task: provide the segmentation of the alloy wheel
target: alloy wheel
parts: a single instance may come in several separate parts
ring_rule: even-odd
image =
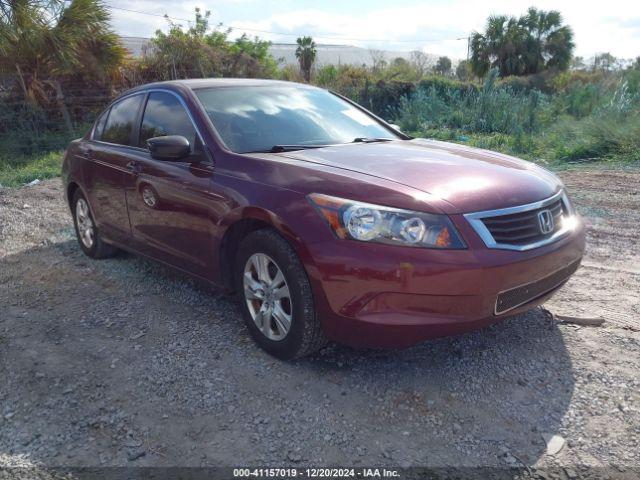
[[[78,232],[81,242],[87,249],[91,249],[93,247],[94,243],[95,230],[93,222],[91,218],[87,202],[82,198],[78,198],[76,205],[76,220]]]
[[[286,280],[282,271],[272,258],[262,253],[255,253],[246,262],[243,278],[244,296],[248,309],[255,324],[258,328],[268,339],[276,341],[284,339],[290,330],[292,318],[292,306],[290,292]]]

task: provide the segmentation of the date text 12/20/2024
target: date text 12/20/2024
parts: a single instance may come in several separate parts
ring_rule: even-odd
[[[382,468],[277,468],[239,468],[233,470],[233,478],[281,478],[285,477],[294,478],[396,478],[401,475],[397,470]]]

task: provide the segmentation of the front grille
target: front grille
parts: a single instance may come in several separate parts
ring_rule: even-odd
[[[525,245],[535,243],[551,237],[561,229],[563,215],[565,212],[562,200],[559,199],[554,202],[539,208],[506,215],[487,217],[481,219],[487,229],[492,236],[495,242],[499,244],[520,245]],[[549,210],[553,217],[553,229],[547,233],[542,233],[539,220],[537,215],[544,210]]]
[[[560,239],[569,234],[576,223],[573,209],[565,193],[561,191],[551,197],[534,203],[493,210],[468,213],[463,214],[488,248],[524,251],[544,246]]]
[[[542,279],[525,285],[501,292],[497,297],[495,309],[495,314],[498,315],[525,304],[555,289],[567,280],[578,268],[580,264],[580,259],[564,268]]]

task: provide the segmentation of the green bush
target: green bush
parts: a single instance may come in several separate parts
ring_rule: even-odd
[[[336,84],[339,76],[339,70],[337,66],[331,64],[320,67],[315,73],[314,80],[317,85],[329,88],[333,88]]]
[[[640,70],[632,68],[622,71],[604,72],[570,71],[559,73],[544,72],[533,76],[499,78],[496,71],[490,72],[482,83],[475,81],[462,81],[442,75],[425,74],[427,69],[416,62],[396,59],[388,65],[369,68],[351,65],[327,65],[318,67],[313,74],[311,83],[337,92],[361,104],[378,115],[400,125],[403,130],[415,136],[425,136],[499,151],[529,159],[562,162],[588,161],[597,158],[637,161],[640,153]],[[0,183],[13,185],[56,174],[59,170],[59,151],[65,148],[69,141],[84,134],[95,116],[118,92],[133,85],[159,79],[197,75],[275,76],[290,81],[303,81],[298,65],[288,65],[276,70],[275,61],[268,54],[268,42],[242,37],[231,43],[225,30],[206,31],[206,16],[201,16],[196,26],[186,31],[174,25],[169,34],[158,34],[155,43],[156,53],[140,60],[132,60],[121,68],[121,78],[116,86],[87,84],[72,76],[59,78],[72,124],[66,127],[60,105],[54,97],[38,107],[15,99],[6,90],[0,97]]]
[[[453,91],[456,91],[463,94],[469,91],[477,91],[479,87],[475,84],[470,82],[465,82],[450,78],[438,75],[432,75],[422,79],[418,83],[417,88],[423,90],[434,89],[439,95],[446,95]]]
[[[551,161],[588,161],[596,159],[620,159],[626,161],[640,161],[640,94],[638,90],[640,76],[635,70],[606,76],[590,74],[564,74],[555,80],[558,93],[546,94],[537,89],[522,86],[515,88],[512,80],[497,80],[495,73],[489,75],[480,89],[461,90],[458,86],[447,87],[444,82],[422,88],[401,99],[396,121],[405,130],[416,136],[426,136],[498,151],[533,159],[544,158]]]
[[[528,92],[532,90],[537,90],[544,93],[550,94],[555,93],[555,88],[551,80],[554,77],[548,72],[541,73],[525,76],[509,76],[501,78],[496,82],[499,87],[505,87],[517,92]]]
[[[602,115],[589,117],[581,120],[565,119],[557,124],[555,134],[549,144],[558,160],[591,160],[601,158],[619,157],[633,161],[640,160],[640,114],[627,116],[608,113]]]
[[[66,129],[57,109],[45,109],[41,107],[6,101],[6,97],[0,99],[0,158],[14,156],[18,157],[65,149],[70,140],[83,136],[92,123],[80,122],[74,123],[72,132]]]
[[[410,82],[396,81],[381,81],[374,84],[367,83],[361,91],[357,100],[359,103],[379,116],[388,119],[396,118],[401,99],[412,94],[415,88],[414,84]]]
[[[560,112],[569,114],[575,117],[580,118],[590,115],[599,104],[602,93],[601,85],[588,83],[590,84],[575,83],[568,88],[564,95],[557,95],[556,100],[557,106]]]
[[[398,110],[397,120],[401,127],[409,131],[413,131],[443,126],[472,132],[518,134],[535,132],[539,128],[542,112],[546,107],[546,97],[537,90],[526,92],[516,92],[508,87],[500,87],[496,85],[497,71],[491,71],[481,88],[470,88],[462,89],[459,85],[449,88],[444,84],[421,87],[414,94],[401,98]]]

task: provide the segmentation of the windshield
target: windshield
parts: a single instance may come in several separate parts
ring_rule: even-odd
[[[349,143],[357,139],[369,138],[378,139],[398,139],[399,137],[381,125],[376,120],[337,96],[321,89],[285,85],[281,86],[221,87],[194,90],[218,132],[229,149],[237,153],[244,153],[260,151],[270,151],[274,146],[289,145],[311,146]]]

